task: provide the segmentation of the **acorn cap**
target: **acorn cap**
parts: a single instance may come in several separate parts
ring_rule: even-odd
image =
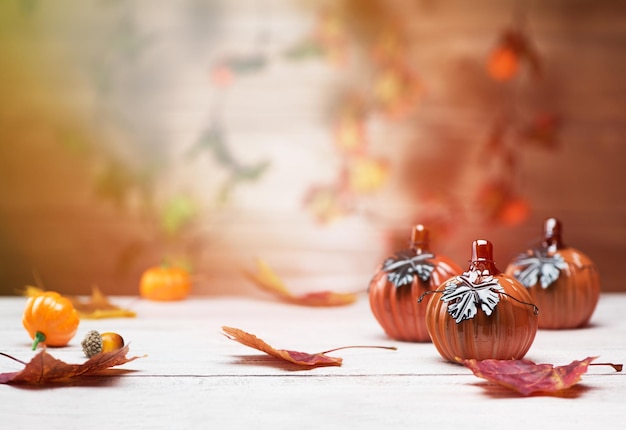
[[[102,352],[103,343],[102,342],[102,338],[99,332],[94,330],[90,330],[85,336],[81,343],[83,351],[88,358],[90,358]]]

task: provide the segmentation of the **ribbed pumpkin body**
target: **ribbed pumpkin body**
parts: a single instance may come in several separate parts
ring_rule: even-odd
[[[471,319],[467,319],[458,323],[448,314],[448,304],[440,300],[439,294],[433,294],[427,306],[426,319],[428,330],[433,343],[441,356],[450,361],[455,362],[457,358],[466,359],[522,359],[533,343],[538,326],[537,317],[529,306],[518,302],[506,296],[501,296],[498,304],[490,316],[480,311]],[[496,277],[507,293],[521,301],[530,303],[530,296],[524,287],[508,278],[500,275]]]
[[[594,312],[598,302],[601,288],[599,274],[597,268],[588,256],[573,248],[563,245],[560,238],[560,223],[553,218],[546,221],[544,242],[538,250],[530,250],[512,261],[507,268],[506,273],[520,280],[527,288],[534,302],[541,311],[539,318],[539,327],[546,329],[571,329],[583,327],[587,325]]]
[[[426,303],[417,303],[421,296],[428,291],[434,290],[443,282],[449,278],[461,273],[461,269],[452,261],[442,256],[435,256],[428,260],[435,266],[427,281],[422,280],[419,276],[415,275],[409,284],[398,286],[388,279],[388,274],[381,266],[372,279],[369,286],[369,300],[371,310],[378,322],[389,337],[397,340],[417,342],[429,342],[430,338],[425,324],[426,308]]]
[[[531,297],[522,284],[498,270],[492,260],[492,245],[486,241],[475,241],[473,245],[473,255],[469,270],[461,275],[447,281],[432,294],[427,306],[426,317],[427,329],[434,345],[444,359],[455,362],[459,359],[522,359],[533,343],[538,327],[538,320],[535,307],[531,303]]]
[[[49,291],[29,298],[26,304],[22,319],[23,325],[33,340],[38,332],[43,334],[45,337],[44,343],[48,346],[64,346],[73,338],[78,328],[80,322],[78,313],[73,306],[70,300],[55,292]]]

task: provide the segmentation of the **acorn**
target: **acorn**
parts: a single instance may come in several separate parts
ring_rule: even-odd
[[[106,332],[101,334],[95,330],[90,330],[85,336],[81,343],[83,351],[88,358],[90,358],[100,353],[116,351],[124,346],[124,340],[119,334],[111,332]]]

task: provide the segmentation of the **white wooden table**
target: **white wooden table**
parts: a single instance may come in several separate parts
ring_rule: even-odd
[[[2,428],[88,429],[111,428],[153,429],[268,428],[341,428],[375,429],[388,428],[504,428],[511,429],[548,428],[588,429],[626,428],[626,373],[617,373],[611,367],[592,366],[579,384],[564,397],[537,396],[523,397],[474,376],[467,368],[442,361],[432,344],[401,343],[386,338],[371,313],[365,295],[351,306],[332,308],[310,308],[251,298],[196,298],[174,303],[155,303],[127,297],[112,298],[116,304],[134,309],[139,315],[133,319],[83,320],[75,339],[66,347],[47,350],[56,357],[75,364],[85,361],[79,342],[88,330],[117,331],[130,343],[130,355],[148,355],[118,368],[127,370],[114,377],[93,377],[79,383],[42,387],[0,385],[0,421]],[[626,294],[604,294],[588,329],[565,331],[540,331],[526,358],[537,362],[561,365],[590,356],[600,356],[597,361],[626,362]],[[314,353],[345,345],[377,345],[398,346],[398,351],[375,349],[347,349],[329,355],[344,357],[343,366],[301,370],[226,338],[220,333],[223,324],[251,332],[275,347]],[[27,362],[35,353],[30,350],[30,339],[20,323],[25,298],[0,297],[0,350]],[[0,372],[15,371],[24,366],[0,356]]]

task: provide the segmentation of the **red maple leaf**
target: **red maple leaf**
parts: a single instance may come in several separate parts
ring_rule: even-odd
[[[231,327],[223,326],[222,329],[225,336],[242,344],[266,353],[276,358],[281,359],[306,368],[310,368],[326,366],[341,366],[343,359],[339,357],[332,357],[324,354],[341,349],[352,348],[358,348],[362,346],[352,346],[332,349],[332,350],[312,354],[304,352],[280,349],[276,349],[254,335],[239,329]],[[395,347],[368,346],[367,348],[379,348],[396,350]]]
[[[588,357],[583,360],[576,360],[565,366],[554,366],[550,364],[536,364],[529,360],[503,360],[489,359],[480,361],[473,359],[459,361],[471,370],[477,376],[506,387],[518,392],[525,396],[535,393],[554,393],[569,389],[580,381],[582,375],[587,372],[589,364],[598,357]],[[621,371],[620,365],[607,364],[613,366],[617,371]]]
[[[5,384],[43,384],[68,381],[73,378],[84,376],[89,376],[107,369],[111,367],[118,366],[134,360],[141,357],[127,358],[128,345],[115,351],[101,353],[94,356],[82,364],[68,364],[58,359],[47,353],[45,349],[41,351],[32,358],[30,362],[26,363],[22,361],[3,353],[0,354],[17,361],[25,365],[24,369],[14,372],[0,373],[0,383]]]

